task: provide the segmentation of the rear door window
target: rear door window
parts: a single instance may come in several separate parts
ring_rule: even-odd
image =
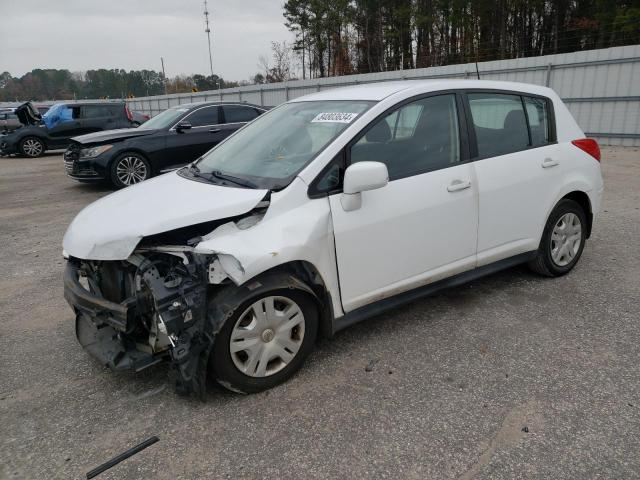
[[[529,145],[529,135],[523,103],[519,95],[492,93],[469,93],[468,97],[474,131],[476,136],[479,157],[483,158],[501,155],[526,149]]]
[[[220,123],[219,118],[219,108],[216,106],[211,106],[207,107],[204,107],[197,110],[192,113],[185,118],[184,121],[188,122],[194,127],[199,127],[216,125]]]
[[[112,107],[105,105],[87,105],[83,107],[83,118],[91,119],[92,118],[105,118],[113,116]]]
[[[250,107],[246,106],[238,105],[225,105],[223,107],[225,119],[225,123],[241,123],[248,122],[252,120],[258,116],[258,112],[254,109]]]

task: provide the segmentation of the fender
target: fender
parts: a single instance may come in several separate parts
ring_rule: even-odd
[[[309,262],[318,271],[331,297],[335,316],[342,316],[337,274],[333,231],[329,201],[324,197],[296,206],[291,205],[300,194],[306,195],[307,185],[297,177],[288,188],[280,192],[276,192],[271,195],[271,203],[263,219],[256,219],[257,223],[244,229],[241,223],[229,222],[219,227],[202,239],[194,249],[195,253],[210,254],[218,254],[219,265],[231,280],[238,285],[243,284],[255,277],[278,266],[297,261]],[[210,271],[210,278],[217,274]],[[217,275],[216,279],[225,278]]]

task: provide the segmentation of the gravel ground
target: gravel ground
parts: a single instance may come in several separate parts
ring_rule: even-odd
[[[544,280],[521,267],[499,273],[366,321],[320,343],[300,373],[285,385],[261,394],[243,397],[214,388],[205,403],[176,396],[167,382],[166,368],[158,367],[137,375],[114,375],[94,362],[75,341],[72,312],[63,299],[61,240],[69,221],[88,203],[108,193],[106,188],[78,184],[64,177],[60,154],[37,159],[0,158],[0,424],[0,479],[83,478],[89,470],[154,434],[161,441],[101,475],[99,479],[314,478],[494,478],[640,478],[640,361],[640,152],[636,149],[604,149],[603,164],[606,185],[604,207],[578,266],[569,276]]]

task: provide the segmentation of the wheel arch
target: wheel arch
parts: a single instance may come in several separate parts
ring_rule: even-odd
[[[310,289],[318,310],[319,326],[319,337],[327,338],[332,336],[334,315],[331,293],[319,270],[311,262],[304,260],[293,260],[280,264],[276,265],[246,280],[243,285],[250,284],[265,277],[277,274],[285,274],[290,275],[301,281]]]
[[[109,176],[111,176],[113,171],[114,165],[125,155],[129,153],[133,153],[141,156],[148,164],[150,168],[150,172],[149,179],[157,175],[153,165],[148,156],[145,152],[137,148],[130,148],[126,147],[113,154],[106,166],[106,171],[109,172]]]
[[[23,134],[15,141],[15,143],[18,147],[19,148],[22,142],[26,139],[31,137],[35,138],[39,140],[43,143],[44,147],[43,154],[49,147],[48,140],[46,136],[40,134],[35,132],[27,132]]]
[[[560,200],[569,199],[574,201],[579,204],[584,211],[587,219],[587,225],[586,238],[590,237],[592,228],[593,220],[593,213],[592,208],[591,201],[588,195],[583,191],[575,190],[570,192],[563,196]]]

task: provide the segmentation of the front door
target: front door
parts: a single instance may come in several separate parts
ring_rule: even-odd
[[[466,162],[468,153],[465,142],[461,142],[460,99],[452,93],[427,96],[405,104],[375,121],[347,148],[347,164],[362,161],[377,161],[387,164],[390,181],[386,187],[362,193],[362,205],[358,210],[344,211],[340,200],[341,192],[329,196],[332,215],[343,309],[347,312],[377,300],[474,268],[476,248],[478,217],[478,195],[472,164]]]
[[[82,135],[87,132],[84,131],[81,117],[81,106],[68,105],[67,107],[70,111],[61,120],[55,123],[51,129],[47,129],[48,143],[50,148],[59,148],[66,147],[69,143],[69,139],[76,136]]]
[[[195,160],[219,143],[226,136],[224,126],[220,124],[220,115],[218,105],[202,107],[190,113],[179,121],[191,124],[190,129],[180,131],[173,128],[168,131],[162,169],[166,170],[179,167]]]

